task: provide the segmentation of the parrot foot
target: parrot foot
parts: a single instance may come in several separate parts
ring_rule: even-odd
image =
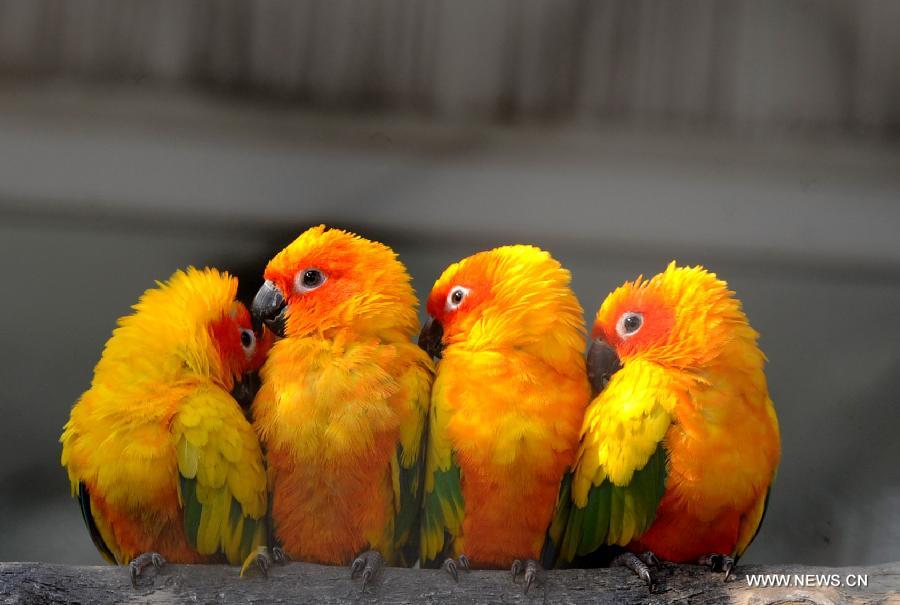
[[[513,562],[510,570],[514,581],[517,581],[519,575],[524,574],[524,593],[527,594],[534,583],[543,583],[544,570],[540,563],[535,560],[529,559],[524,562],[516,558]]]
[[[272,560],[279,565],[287,565],[291,559],[285,551],[284,553],[284,549],[279,546],[273,546],[272,549]]]
[[[130,576],[132,585],[136,590],[137,586],[137,580],[142,574],[145,569],[151,566],[158,570],[165,565],[166,562],[163,556],[155,552],[147,552],[141,554],[133,559],[129,564]]]
[[[468,571],[470,568],[470,561],[465,554],[460,554],[457,560],[450,558],[445,559],[441,567],[445,571],[457,582],[459,581],[459,568]]]
[[[381,572],[385,565],[384,559],[381,553],[376,550],[368,550],[357,557],[351,564],[351,578],[355,578],[361,575],[363,582],[362,588],[364,592],[369,583]]]
[[[712,553],[701,557],[698,561],[698,565],[709,567],[713,572],[725,572],[724,581],[728,581],[732,574],[736,565],[736,561],[733,557],[716,553]]]
[[[650,593],[655,593],[658,588],[656,580],[650,570],[649,566],[655,562],[654,566],[659,567],[659,562],[655,555],[651,552],[647,551],[640,557],[630,552],[623,553],[615,557],[610,563],[610,567],[625,567],[629,569],[641,578],[647,585]]]
[[[276,553],[275,547],[271,551],[265,546],[259,546],[256,550],[249,555],[244,561],[241,568],[240,575],[242,578],[251,567],[259,570],[263,577],[267,578],[272,562],[282,565],[284,564],[284,553]]]
[[[640,560],[644,563],[650,568],[658,570],[662,568],[661,562],[658,558],[652,551],[649,550],[644,552],[637,555]]]
[[[289,555],[280,547],[274,547],[270,549],[271,557],[274,562],[279,565],[286,565],[290,560]]]

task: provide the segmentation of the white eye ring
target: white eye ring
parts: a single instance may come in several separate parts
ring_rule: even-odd
[[[248,359],[252,358],[256,347],[256,338],[254,332],[249,329],[241,328],[239,329],[241,345]]]
[[[616,331],[620,338],[628,338],[639,332],[643,325],[643,316],[641,313],[628,311],[622,314],[616,324]]]
[[[295,275],[294,282],[294,288],[297,293],[305,293],[316,289],[323,285],[327,280],[327,275],[322,271],[314,267],[310,267],[300,271]]]
[[[446,311],[453,311],[459,307],[465,299],[469,292],[469,289],[462,286],[454,286],[449,293],[447,297],[446,306]]]

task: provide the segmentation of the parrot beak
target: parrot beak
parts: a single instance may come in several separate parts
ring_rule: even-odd
[[[443,349],[442,336],[443,338],[443,328],[440,322],[430,317],[421,330],[418,341],[418,346],[428,353],[433,359],[437,359],[441,358]]]
[[[248,416],[250,407],[260,386],[260,380],[257,372],[248,372],[243,374],[240,381],[235,381],[231,393],[232,397],[238,402]]]
[[[251,316],[254,329],[260,335],[264,323],[274,334],[284,338],[286,303],[281,291],[268,279],[260,288],[254,298],[251,305]]]
[[[602,338],[595,338],[591,344],[588,352],[587,361],[587,366],[588,376],[594,392],[594,396],[602,392],[609,382],[613,374],[621,368],[620,360],[614,349]]]

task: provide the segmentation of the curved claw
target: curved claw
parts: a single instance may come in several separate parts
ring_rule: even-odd
[[[457,560],[459,564],[463,569],[468,571],[470,569],[471,563],[468,557],[464,554],[460,554]]]
[[[274,562],[279,565],[286,565],[290,560],[289,555],[280,547],[273,547],[271,550],[271,556]]]
[[[725,573],[724,577],[724,581],[727,582],[732,574],[733,571],[736,564],[732,558],[727,557],[723,565],[723,570]]]
[[[539,582],[543,572],[543,567],[535,560],[529,559],[524,562],[516,558],[511,565],[510,571],[514,582],[518,581],[518,576],[524,574],[524,591],[526,595],[534,583]]]
[[[264,578],[268,578],[270,568],[272,559],[270,557],[268,549],[264,546],[259,546],[256,550],[246,557],[241,567],[240,573],[240,577],[244,577],[248,571],[252,568],[258,569],[261,574]]]
[[[528,594],[529,590],[536,579],[536,572],[530,569],[525,572],[525,580],[524,593]]]
[[[647,564],[634,554],[630,552],[626,552],[617,556],[611,561],[610,566],[613,567],[619,566],[628,568],[638,575],[647,586],[650,593],[654,593],[658,590],[658,585]]]
[[[458,583],[459,577],[458,569],[456,561],[452,558],[446,558],[441,567],[446,572],[452,577],[454,581]]]
[[[697,562],[701,565],[709,567],[713,572],[724,572],[724,581],[728,581],[733,574],[736,564],[734,557],[717,553],[711,553],[700,558]]]
[[[512,563],[510,571],[514,582],[517,581],[518,577],[523,571],[523,565],[521,560],[515,559]]]
[[[355,579],[363,569],[365,566],[365,560],[360,556],[353,561],[351,565],[351,578]]]
[[[269,558],[264,554],[257,554],[253,561],[253,562],[260,571],[263,576],[267,578],[270,566]]]
[[[647,566],[658,570],[662,567],[661,563],[657,556],[651,551],[648,550],[640,554],[639,557]]]
[[[154,552],[146,552],[134,558],[129,564],[130,577],[133,588],[137,588],[137,579],[145,569],[151,566],[158,570],[164,566],[166,562],[164,557],[158,553]]]
[[[362,590],[364,591],[371,582],[384,567],[384,559],[380,552],[376,550],[369,550],[358,556],[351,564],[351,578],[355,578],[361,574],[362,580]]]

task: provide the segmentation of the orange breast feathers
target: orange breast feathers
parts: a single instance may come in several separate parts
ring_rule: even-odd
[[[263,386],[254,404],[255,427],[267,445],[276,533],[288,553],[297,559],[330,564],[346,564],[366,548],[378,548],[389,561],[393,552],[392,536],[394,501],[391,464],[404,430],[417,413],[416,379],[431,379],[420,364],[423,355],[413,344],[385,345],[370,343],[341,344],[326,340],[286,339],[275,344],[262,374]]]
[[[296,559],[331,564],[347,564],[363,551],[377,548],[388,562],[398,562],[409,538],[410,517],[418,513],[419,462],[432,377],[432,361],[411,341],[417,327],[416,301],[407,271],[388,247],[340,230],[317,227],[306,231],[268,263],[265,282],[253,304],[253,314],[283,336],[273,347],[261,375],[263,385],[253,404],[254,425],[267,450],[275,534],[289,555]]]
[[[537,559],[554,509],[561,477],[573,462],[585,402],[588,396],[583,375],[578,372],[562,374],[530,355],[492,352],[473,353],[447,352],[436,387],[436,404],[446,408],[449,418],[447,430],[461,469],[461,486],[466,509],[461,538],[455,545],[455,555],[466,554],[477,566],[508,568],[514,559]]]
[[[767,495],[781,453],[777,420],[765,386],[754,373],[745,371],[743,345],[739,340],[726,346],[722,353],[688,392],[680,394],[673,412],[674,420],[666,435],[664,446],[669,454],[669,469],[666,492],[661,500],[654,523],[640,540],[641,546],[652,550],[659,556],[672,561],[691,562],[708,553],[743,554],[758,527]]]
[[[529,246],[507,246],[469,257],[447,269],[434,286],[427,306],[432,319],[423,331],[422,343],[440,357],[433,391],[422,528],[422,556],[426,565],[442,563],[441,556],[466,554],[475,567],[508,567],[514,559],[538,559],[563,475],[575,456],[580,425],[590,394],[583,355],[584,339],[582,311],[569,287],[569,273],[545,251]]]

